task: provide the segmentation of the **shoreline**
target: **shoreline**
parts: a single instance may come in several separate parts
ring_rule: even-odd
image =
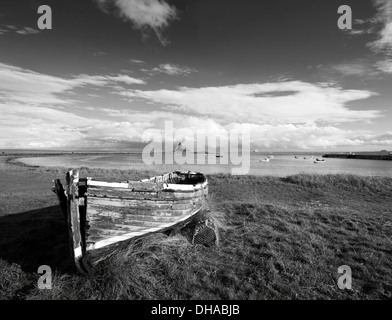
[[[349,159],[368,160],[373,160],[388,161],[392,161],[392,154],[384,155],[364,154],[344,154],[336,153],[332,153],[330,154],[325,154],[321,157],[325,158],[344,159]]]
[[[104,154],[71,154],[65,153],[41,155],[43,154],[28,153],[24,154],[17,153],[12,155],[2,156],[10,164],[21,167],[34,168],[39,168],[51,170],[87,168],[91,170],[97,169],[106,170],[135,171],[152,171],[157,173],[177,171],[193,171],[202,172],[207,175],[227,174],[232,175],[233,166],[218,163],[214,164],[188,164],[181,165],[173,164],[158,164],[146,165],[138,158],[116,157],[107,158]],[[243,176],[255,176],[260,177],[267,176],[271,176],[283,178],[290,176],[301,174],[337,175],[342,174],[366,177],[392,177],[392,168],[389,161],[381,161],[369,160],[357,163],[354,159],[332,159],[322,166],[315,165],[312,160],[292,159],[286,155],[280,157],[277,155],[268,165],[260,164],[258,158],[252,158],[250,164],[250,171]],[[368,164],[367,161],[374,161]]]

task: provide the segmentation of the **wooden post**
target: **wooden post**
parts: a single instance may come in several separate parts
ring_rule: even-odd
[[[78,193],[79,199],[79,211],[80,229],[82,248],[82,255],[85,256],[86,252],[86,247],[87,231],[88,227],[87,216],[87,198],[86,194],[87,188],[87,179],[85,178],[79,178],[79,186],[78,190],[79,194]]]
[[[78,185],[79,181],[79,174],[78,170],[72,171],[72,170],[67,173],[66,179],[67,183],[67,219],[69,235],[69,240],[71,255],[75,262],[77,267],[80,267],[78,262],[82,257],[82,240],[80,226],[79,203]]]

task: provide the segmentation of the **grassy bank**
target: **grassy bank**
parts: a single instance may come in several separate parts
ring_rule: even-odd
[[[67,168],[35,168],[8,163],[4,157],[0,162],[0,264],[0,299],[392,299],[392,210],[391,206],[392,178],[362,177],[350,175],[297,175],[284,178],[219,175],[210,176],[210,208],[222,223],[219,246],[210,248],[191,245],[183,235],[169,236],[161,234],[152,235],[131,245],[100,265],[94,278],[88,278],[72,273],[71,262],[68,255],[65,222],[57,204],[56,196],[50,191],[52,178],[63,177]],[[81,175],[110,180],[138,179],[155,173],[82,168]],[[38,265],[49,264],[54,271],[52,291],[37,289]],[[353,278],[352,290],[341,290],[337,287],[338,269],[342,265],[351,266]]]

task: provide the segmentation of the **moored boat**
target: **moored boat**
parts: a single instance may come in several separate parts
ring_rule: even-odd
[[[67,219],[71,254],[79,270],[85,272],[87,263],[93,265],[111,254],[116,246],[129,240],[139,238],[152,233],[162,232],[185,225],[195,217],[204,207],[208,193],[208,181],[204,174],[196,172],[182,172],[178,171],[138,181],[114,182],[97,181],[90,178],[79,178],[79,171],[68,171],[66,178],[66,184],[64,189],[59,179],[54,180],[55,186],[53,190],[57,195],[63,212]]]

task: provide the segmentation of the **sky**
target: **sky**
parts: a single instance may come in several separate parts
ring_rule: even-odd
[[[272,1],[236,0],[1,0],[0,5],[0,149],[88,149],[125,150],[141,144],[147,132],[163,132],[167,120],[173,121],[175,129],[203,130],[212,135],[245,124],[249,126],[252,147],[268,151],[315,150],[326,151],[392,150],[392,0],[276,0]],[[340,5],[349,5],[352,11],[352,29],[341,30],[338,26]],[[40,30],[38,21],[42,14],[37,12],[40,5],[48,5],[52,12],[52,28]]]

